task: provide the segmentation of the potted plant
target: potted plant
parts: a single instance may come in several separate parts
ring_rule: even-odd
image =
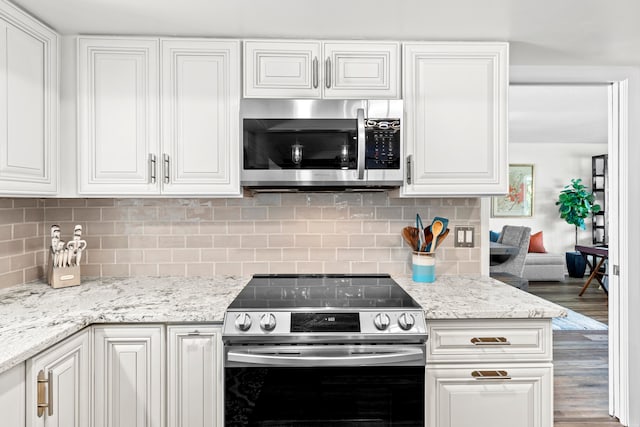
[[[576,246],[578,242],[578,228],[585,230],[586,228],[585,219],[594,213],[598,213],[601,208],[599,204],[594,204],[595,200],[594,194],[583,184],[581,178],[576,179],[571,179],[571,183],[565,186],[559,195],[559,199],[555,202],[559,207],[560,217],[570,224],[575,226],[575,242]],[[571,277],[583,277],[586,266],[584,258],[577,252],[567,252],[566,257],[568,272]]]

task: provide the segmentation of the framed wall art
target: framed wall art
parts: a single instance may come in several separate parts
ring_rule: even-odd
[[[507,195],[503,196],[496,196],[492,197],[492,217],[531,217],[533,214],[534,190],[534,164],[509,164],[509,191]]]

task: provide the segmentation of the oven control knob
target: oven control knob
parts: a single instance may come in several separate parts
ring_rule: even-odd
[[[409,313],[404,313],[400,315],[398,319],[398,323],[401,329],[407,331],[405,330],[410,330],[415,324],[415,319],[413,315]]]
[[[271,313],[266,313],[261,316],[260,325],[261,328],[265,331],[271,331],[275,329],[276,324],[276,320],[275,316]]]
[[[251,320],[251,316],[247,313],[241,313],[236,317],[235,324],[236,328],[240,330],[241,331],[247,331],[251,326],[252,321]]]
[[[390,324],[390,319],[388,315],[383,313],[380,313],[375,316],[374,320],[374,324],[377,329],[382,331],[387,329]]]

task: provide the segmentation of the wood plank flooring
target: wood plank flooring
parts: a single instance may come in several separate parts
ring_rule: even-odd
[[[554,427],[607,427],[622,426],[617,420],[608,415],[608,331],[554,331]],[[585,280],[568,278],[563,282],[529,282],[529,292],[604,323],[608,323],[607,295],[593,283],[581,297],[577,296]]]

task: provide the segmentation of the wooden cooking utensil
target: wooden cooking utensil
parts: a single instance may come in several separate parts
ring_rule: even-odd
[[[437,245],[437,241],[438,237],[441,233],[443,230],[443,222],[439,220],[435,220],[432,224],[431,227],[431,231],[433,236],[432,240],[433,244],[430,247],[428,252],[433,253]]]
[[[437,240],[435,244],[435,248],[434,250],[438,248],[442,242],[448,236],[450,229],[448,228],[441,233]]]
[[[402,236],[406,243],[414,250],[418,247],[419,235],[419,230],[415,227],[407,226],[402,229]]]

